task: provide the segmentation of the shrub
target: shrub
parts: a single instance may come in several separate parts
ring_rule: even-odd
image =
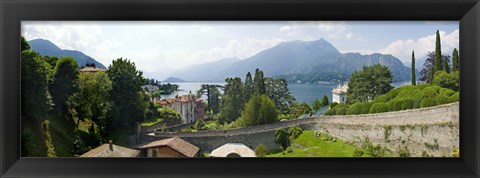
[[[329,107],[330,105],[330,108],[334,108],[340,103],[336,102],[331,102],[333,103],[330,103]]]
[[[332,108],[328,110],[323,114],[326,115],[335,115],[336,113],[336,108]]]
[[[424,97],[427,98],[435,98],[438,94],[441,87],[435,86],[431,86],[424,88],[422,91]]]
[[[299,136],[303,133],[303,129],[298,126],[293,126],[288,129],[288,134],[293,138],[298,138],[298,136]]]
[[[375,113],[388,112],[389,110],[388,105],[385,103],[376,103],[372,105],[369,111],[369,113]]]
[[[450,73],[448,73],[444,71],[439,71],[437,72],[436,72],[433,80],[433,84],[446,88],[456,91],[460,90],[459,89],[459,73],[458,71]]]
[[[364,103],[361,108],[361,114],[368,114],[372,105],[375,103],[372,102],[367,102],[369,103]]]
[[[423,94],[422,91],[418,90],[414,90],[416,91],[413,91],[412,96],[413,94],[413,107],[411,108],[420,108],[421,101],[422,101],[424,97],[423,98]]]
[[[417,89],[422,90],[427,87],[432,86],[431,84],[425,83],[419,83],[421,84],[417,84],[416,87]]]
[[[456,92],[456,93],[449,97],[449,102],[458,102],[459,100],[459,92]]]
[[[404,99],[403,101],[402,99],[401,110],[413,109],[414,104],[414,100],[412,99]]]
[[[401,110],[402,106],[402,101],[399,99],[393,99],[386,103],[388,106],[389,111],[397,111]]]
[[[449,97],[453,95],[454,93],[455,95],[455,91],[452,90],[447,88],[441,88],[439,92],[439,94],[448,96]]]
[[[256,146],[254,151],[257,157],[266,157],[264,156],[268,153],[267,148],[264,144],[260,144]]]
[[[285,149],[290,146],[289,134],[288,133],[285,129],[281,128],[279,128],[275,130],[275,142],[280,145],[281,145],[283,149]]]
[[[412,85],[407,85],[397,88],[394,89],[388,92],[387,95],[392,99],[398,97],[398,95],[405,91],[410,91],[416,89],[416,87]]]
[[[385,103],[389,101],[390,99],[388,95],[379,95],[381,96],[377,96],[373,101],[375,103],[381,103],[379,102]]]
[[[334,114],[339,115],[345,115],[347,110],[347,107],[341,106],[343,107],[336,107],[336,113]]]
[[[421,103],[420,106],[421,108],[435,106],[436,102],[436,100],[432,98],[424,98]]]
[[[438,95],[436,98],[436,105],[439,105],[449,103],[449,97],[445,95]]]
[[[207,128],[204,121],[202,120],[204,119],[198,119],[194,124],[192,127],[194,127],[192,128],[198,131],[205,130],[207,129]]]
[[[362,107],[364,104],[360,102],[357,102],[355,103],[348,108],[346,112],[347,115],[351,115],[362,114]]]

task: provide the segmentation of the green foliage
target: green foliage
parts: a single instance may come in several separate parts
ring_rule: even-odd
[[[283,114],[288,114],[289,112],[289,107],[295,102],[295,98],[294,97],[289,90],[288,86],[288,82],[284,79],[280,78],[276,79],[268,78],[264,78],[264,82],[266,90],[266,94],[270,97],[269,98],[273,100],[278,111]]]
[[[23,36],[21,36],[21,51],[29,50],[30,49],[30,45],[29,44]]]
[[[333,102],[329,104],[330,108],[334,108],[340,103],[336,102]]]
[[[449,102],[458,102],[460,98],[459,97],[459,92],[456,92],[456,93],[449,97]]]
[[[456,91],[459,91],[459,84],[460,80],[459,77],[459,72],[457,71],[450,73],[448,73],[444,71],[439,71],[435,73],[435,76],[433,80],[433,84]]]
[[[439,95],[435,98],[436,102],[436,105],[440,105],[445,104],[450,102],[448,101],[450,101],[448,96],[444,95]]]
[[[244,94],[243,93],[244,99],[244,101],[249,101],[252,94],[253,94],[254,90],[254,83],[252,79],[251,73],[249,72],[247,72],[244,85],[244,90],[243,88]]]
[[[67,108],[66,101],[73,92],[77,90],[77,84],[79,72],[77,62],[73,58],[69,57],[63,57],[58,60],[55,66],[53,72],[53,77],[50,89],[55,107],[60,113],[64,113]]]
[[[324,94],[321,101],[321,105],[320,103],[321,107],[328,106],[329,105],[329,101],[327,96],[325,95]]]
[[[407,98],[409,99],[403,99],[401,102],[401,110],[413,109],[414,107],[415,100],[413,99]]]
[[[347,110],[347,107],[336,107],[336,111],[335,114],[338,115],[345,115]]]
[[[460,157],[460,152],[459,148],[455,148],[451,150],[451,152],[450,156],[455,157]]]
[[[298,126],[293,126],[288,129],[288,134],[294,139],[298,138],[298,136],[299,136],[303,133],[303,129]]]
[[[80,121],[87,119],[91,119],[96,125],[100,127],[102,137],[105,136],[107,132],[107,128],[111,114],[110,92],[112,88],[112,83],[105,72],[97,72],[93,73],[87,72],[84,73],[80,73],[77,84],[77,90],[70,95],[66,103],[68,107],[68,116],[73,119],[77,120],[77,128]]]
[[[30,156],[32,151],[31,149],[34,149],[35,145],[31,145],[33,144],[31,143],[33,139],[33,132],[28,128],[24,128],[26,129],[22,129],[21,136],[21,155],[22,157],[26,157]],[[23,37],[22,38],[23,40]]]
[[[212,112],[213,114],[217,114],[220,110],[220,100],[221,92],[218,90],[223,87],[219,85],[202,84],[200,89],[198,90],[196,94],[197,98],[201,98],[201,96],[206,94],[207,95],[207,99],[206,108],[207,113]]]
[[[21,111],[23,116],[29,119],[42,120],[47,114],[50,110],[52,106],[52,99],[50,93],[48,89],[48,81],[50,80],[51,74],[50,67],[48,63],[43,60],[39,54],[34,51],[30,50],[26,50],[21,52],[21,106],[22,110]]]
[[[388,67],[378,64],[371,66],[364,66],[363,70],[354,72],[351,76],[348,85],[349,88],[347,94],[347,101],[353,103],[358,101],[362,102],[366,102],[373,98],[386,93],[394,87],[390,85],[392,82],[393,77],[391,72],[389,71]]]
[[[397,111],[401,110],[402,106],[402,100],[400,99],[393,99],[386,103],[388,105],[389,111]]]
[[[290,112],[293,116],[293,117],[297,118],[302,115],[305,114],[310,114],[312,113],[312,109],[311,108],[308,104],[309,103],[304,102],[300,103],[296,102],[290,106]]]
[[[321,105],[321,101],[316,98],[314,99],[313,99],[312,104],[312,108],[315,112],[316,111],[322,107]]]
[[[368,114],[372,105],[375,103],[373,102],[368,102],[370,103],[366,103],[362,104],[361,110],[361,114]]]
[[[376,157],[381,157],[385,155],[387,151],[387,150],[379,145],[375,145],[371,143],[367,137],[362,144],[362,149],[364,149],[367,154]]]
[[[454,48],[452,56],[452,72],[460,71],[459,70],[460,64],[459,59],[460,61],[459,57],[459,53],[457,49],[455,48]]]
[[[416,78],[415,74],[416,76],[415,65],[415,57],[414,52],[412,49],[412,53],[411,68],[411,85],[416,85]]]
[[[424,98],[421,103],[420,106],[421,108],[435,106],[436,104],[436,100],[433,98]]]
[[[336,113],[336,108],[332,108],[328,110],[323,114],[326,115],[335,115]]]
[[[422,90],[427,87],[432,86],[432,84],[425,83],[421,83],[417,85],[416,88],[420,90]]]
[[[365,103],[357,102],[353,104],[347,109],[346,114],[349,115],[363,114],[362,112],[362,108],[364,104]]]
[[[266,156],[268,152],[267,148],[264,144],[260,144],[256,146],[254,150],[255,153],[257,157],[264,157]]]
[[[455,91],[452,90],[447,88],[442,88],[439,90],[439,94],[442,95],[444,95],[449,97],[453,95],[454,93],[455,95]]]
[[[435,98],[439,93],[440,87],[438,86],[431,86],[424,88],[422,91],[424,98]]]
[[[436,35],[435,52],[435,61],[434,70],[435,72],[439,71],[443,69],[442,65],[442,61],[441,46],[440,35],[438,30],[437,29]]]
[[[407,147],[405,147],[401,148],[398,152],[398,156],[401,157],[410,157],[411,155]]]
[[[264,95],[256,95],[256,94],[251,97],[250,101],[246,104],[245,109],[242,114],[242,118],[241,119],[242,125],[247,126],[263,124],[272,123],[277,121],[278,114],[275,108],[275,106],[273,102],[268,96]]]
[[[276,143],[282,146],[283,149],[285,149],[289,147],[290,145],[290,141],[288,132],[284,129],[283,128],[279,128],[275,130],[275,143]]]
[[[43,132],[45,140],[45,144],[47,148],[47,152],[46,156],[49,157],[56,157],[55,147],[53,144],[52,136],[50,130],[50,124],[49,120],[44,120],[41,124],[41,128]]]
[[[225,80],[226,82],[224,95],[222,97],[221,102],[219,122],[222,123],[229,123],[236,120],[240,117],[241,113],[244,108],[244,103],[242,93],[243,95],[243,88],[241,80],[239,77],[235,77],[237,78],[228,78]]]
[[[387,112],[389,111],[389,107],[388,106],[386,103],[374,103],[371,107],[369,111],[369,113],[376,113]]]
[[[133,124],[135,122],[141,122],[145,119],[148,106],[148,96],[146,102],[141,87],[145,81],[142,76],[142,72],[137,70],[134,62],[127,59],[119,58],[112,61],[112,64],[108,68],[107,73],[109,77],[112,82],[112,88],[110,97],[113,104],[112,103],[113,124],[120,125],[124,126]]]
[[[192,127],[194,127],[192,128],[198,131],[206,130],[207,129],[205,123],[203,119],[198,119],[194,124]]]
[[[254,81],[253,79],[254,85],[254,93],[257,94],[266,94],[266,88],[265,84],[263,71],[262,71],[257,68],[254,75]]]

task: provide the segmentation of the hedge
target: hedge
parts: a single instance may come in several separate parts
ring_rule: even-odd
[[[402,102],[401,106],[401,110],[413,109],[414,107],[414,100],[412,99],[404,99]]]
[[[436,99],[436,105],[439,105],[449,103],[449,97],[445,95],[441,95],[441,94],[437,96]]]
[[[388,112],[389,110],[388,105],[385,103],[376,103],[372,105],[370,109],[369,113],[373,113]]]
[[[381,96],[377,96],[373,101],[375,103],[385,103],[389,101],[390,99],[388,95],[379,95]]]
[[[441,88],[439,91],[439,94],[448,96],[449,97],[453,95],[454,93],[455,95],[455,91],[454,91],[450,89],[445,88]]]
[[[434,98],[438,95],[439,91],[441,88],[442,87],[434,86],[428,86],[430,87],[425,87],[422,91],[423,94],[425,98]]]
[[[351,115],[362,114],[362,111],[363,103],[359,102],[357,102],[355,103],[348,108],[346,112],[347,115]]]
[[[323,114],[326,115],[335,115],[336,113],[336,108],[332,108],[328,110]]]
[[[347,110],[347,107],[336,107],[336,113],[334,114],[339,115],[345,115]]]
[[[361,110],[361,114],[368,114],[372,105],[375,103],[371,102],[368,102],[370,103],[364,103],[362,106]]]
[[[424,98],[421,103],[420,106],[421,108],[435,106],[436,104],[436,100],[433,98]]]
[[[459,100],[459,92],[456,92],[456,93],[449,97],[449,102],[458,102]]]

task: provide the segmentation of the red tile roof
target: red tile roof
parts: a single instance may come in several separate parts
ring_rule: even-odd
[[[167,146],[171,148],[188,157],[193,157],[198,153],[199,149],[198,147],[182,139],[177,137],[173,137],[173,138],[166,139],[154,141],[140,147],[142,149],[148,148],[157,147]]]

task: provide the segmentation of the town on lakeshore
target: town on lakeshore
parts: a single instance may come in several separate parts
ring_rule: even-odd
[[[123,23],[109,25],[65,22],[22,22],[21,53],[21,157],[105,157],[180,158],[207,157],[211,158],[272,157],[459,157],[459,94],[460,60],[458,42],[458,22],[439,22],[435,24],[411,21],[414,30],[392,22],[371,22],[376,29],[360,22],[273,22],[264,24],[244,22],[232,22],[232,26],[210,22],[184,22],[148,25]],[[129,37],[120,35],[136,29],[143,29]],[[77,28],[95,29],[89,34],[82,33]],[[69,41],[56,37],[51,33],[58,33]],[[76,39],[81,33],[86,37]]]

